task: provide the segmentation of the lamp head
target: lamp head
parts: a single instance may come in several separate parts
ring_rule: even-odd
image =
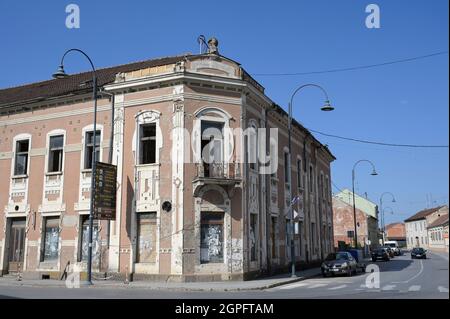
[[[57,70],[52,76],[53,78],[58,79],[62,79],[68,77],[67,73],[64,70],[64,69],[63,65],[60,65]]]
[[[335,108],[331,105],[329,100],[327,100],[326,102],[325,100],[324,106],[320,109],[323,111],[333,111],[334,109]]]
[[[378,174],[375,169],[374,169],[372,173],[370,174],[373,176],[377,176]]]

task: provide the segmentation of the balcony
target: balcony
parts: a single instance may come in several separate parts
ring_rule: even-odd
[[[195,176],[193,180],[193,185],[194,197],[200,188],[204,185],[211,184],[223,186],[228,187],[234,187],[241,182],[240,166],[235,163],[195,163],[196,170],[195,171]]]

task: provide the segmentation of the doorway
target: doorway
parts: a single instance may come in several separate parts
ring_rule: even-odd
[[[23,269],[24,254],[25,244],[25,238],[26,218],[12,218],[10,224],[9,240],[8,261],[8,273],[14,273],[19,272],[19,270]]]

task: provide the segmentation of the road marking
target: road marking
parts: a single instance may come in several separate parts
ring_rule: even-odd
[[[397,282],[391,282],[396,284],[399,283],[408,283],[413,280],[417,278],[417,277],[421,275],[424,269],[423,262],[423,260],[420,260],[420,264],[421,268],[419,272],[420,273],[418,273],[409,279],[405,281]]]
[[[421,290],[421,286],[419,285],[412,285],[414,286],[409,287],[408,291],[412,292],[415,291],[419,291]]]
[[[327,286],[327,284],[315,284],[306,288],[311,289],[323,287]]]
[[[393,290],[396,286],[397,285],[387,285],[383,287],[382,290],[385,291]]]
[[[348,286],[344,284],[345,285],[342,285],[334,287],[328,288],[328,290],[335,290],[342,289]]]
[[[278,289],[292,289],[300,287],[306,286],[309,284],[307,283],[296,283],[292,284],[284,286],[278,287]]]
[[[449,289],[442,286],[439,286],[438,288],[439,292],[444,293],[448,293],[449,291]]]

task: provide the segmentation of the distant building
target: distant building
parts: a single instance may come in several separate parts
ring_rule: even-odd
[[[428,235],[429,249],[437,251],[444,251],[449,252],[449,245],[448,232],[449,218],[448,213],[439,217],[433,222],[428,226]]]
[[[377,217],[378,213],[378,206],[367,199],[355,194],[355,202],[357,222],[357,230],[358,242],[360,246],[373,249],[378,245],[378,221]],[[333,221],[335,245],[338,246],[338,242],[342,241],[348,244],[353,243],[353,239],[348,237],[349,232],[354,232],[354,221],[352,192],[348,190],[343,190],[343,191],[333,196]]]
[[[400,247],[406,247],[406,233],[405,224],[403,223],[393,223],[386,225],[386,240],[389,241],[397,241]]]
[[[444,215],[448,215],[448,206],[440,206],[433,208],[427,209],[420,211],[414,215],[409,218],[405,220],[407,243],[408,248],[420,247],[429,248],[428,229],[429,225],[430,225],[440,217]]]

